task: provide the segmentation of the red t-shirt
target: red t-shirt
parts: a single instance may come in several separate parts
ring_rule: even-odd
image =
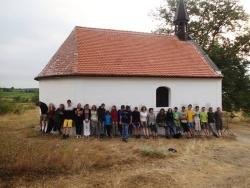
[[[113,122],[117,122],[118,120],[118,112],[116,111],[111,111],[111,115],[112,119]]]

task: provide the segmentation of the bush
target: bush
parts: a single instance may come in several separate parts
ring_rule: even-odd
[[[37,104],[39,101],[39,94],[37,93],[35,93],[33,97],[32,95],[31,102]]]
[[[5,101],[0,99],[0,114],[4,114],[7,113],[12,112],[13,108],[13,104],[7,101]]]

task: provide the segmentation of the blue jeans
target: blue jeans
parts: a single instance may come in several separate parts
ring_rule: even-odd
[[[130,126],[126,123],[122,123],[122,139],[128,139],[128,126]]]
[[[174,136],[175,134],[175,129],[174,122],[170,121],[167,121],[167,125],[165,131],[165,135],[168,136]]]

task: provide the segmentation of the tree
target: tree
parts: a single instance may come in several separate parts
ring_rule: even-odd
[[[248,59],[250,50],[250,30],[247,26],[248,20],[248,16],[241,5],[240,7],[238,0],[188,0],[186,3],[188,13],[190,18],[189,27],[189,34],[204,50],[219,68],[222,72],[224,76],[222,84],[223,84],[223,107],[227,110],[236,110],[243,109],[250,112],[250,78],[248,74],[248,67],[250,63]],[[166,33],[170,34],[174,33],[174,26],[173,21],[176,10],[176,0],[166,0],[166,5],[159,8],[159,9],[155,15],[159,18],[164,20],[165,24],[156,31],[158,33]]]

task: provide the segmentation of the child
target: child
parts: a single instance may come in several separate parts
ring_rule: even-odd
[[[206,110],[205,112],[205,107],[202,107],[202,110],[200,114],[201,126],[202,129],[206,137],[210,136],[209,135],[208,122],[208,116]]]
[[[65,110],[63,128],[63,139],[69,138],[69,135],[72,128],[73,122],[74,113],[73,112],[73,106],[70,99],[68,100],[67,101],[67,106]]]
[[[115,105],[113,106],[112,107],[111,113],[112,121],[112,135],[114,136],[118,136],[118,131],[119,133],[118,128],[118,113]]]
[[[61,129],[63,122],[64,112],[65,114],[64,109],[65,109],[64,104],[60,104],[55,113],[55,127],[54,131],[57,131],[57,129],[60,135],[62,134]]]
[[[215,122],[213,108],[211,107],[209,107],[209,110],[207,114],[208,116],[208,124],[210,129],[215,137],[218,137],[217,132],[215,129]]]
[[[176,128],[176,134],[179,133],[181,133],[181,129],[180,122],[181,113],[178,111],[178,107],[175,107],[174,110],[173,114],[174,120],[174,124]]]
[[[136,138],[140,138],[140,112],[138,111],[138,107],[135,107],[134,111],[132,113],[132,124],[134,129],[134,133]]]
[[[83,115],[83,135],[88,138],[90,135],[90,124],[91,110],[90,111],[89,106],[87,103],[84,108]]]
[[[192,138],[195,134],[193,133],[195,133],[194,128],[194,116],[195,114],[193,110],[192,109],[192,105],[190,104],[188,105],[187,116],[187,124],[190,131],[191,136]]]
[[[195,108],[195,112],[194,119],[195,127],[196,135],[200,136],[201,134],[201,130],[200,117],[199,106],[196,106]]]
[[[184,135],[185,133],[187,138],[188,138],[192,137],[191,136],[190,130],[187,123],[187,113],[185,109],[185,106],[183,106],[181,112],[181,118],[180,116],[181,121],[181,125],[183,129]]]
[[[218,134],[218,136],[222,136],[222,130],[223,126],[222,119],[222,114],[220,106],[219,108],[218,106],[217,110],[214,115],[215,120],[215,124]]]
[[[149,137],[149,131],[147,125],[147,113],[146,109],[147,110],[145,106],[142,106],[140,114],[140,120],[144,135],[147,140]]]
[[[147,116],[147,119],[148,125],[150,128],[153,138],[154,139],[158,138],[157,137],[157,132],[156,119],[155,115],[153,111],[153,108],[151,108],[150,107],[149,112]]]
[[[90,117],[91,123],[91,134],[92,136],[96,135],[97,137],[97,130],[98,122],[97,109],[96,105],[93,105],[91,109],[91,119]]]
[[[77,108],[75,110],[75,118],[76,134],[76,138],[81,138],[83,126],[83,108],[82,110],[80,102],[77,106]]]
[[[113,119],[112,121],[112,117],[109,112],[110,111],[106,111],[104,118],[104,124],[106,132],[109,138],[111,138],[111,133],[112,123]]]

